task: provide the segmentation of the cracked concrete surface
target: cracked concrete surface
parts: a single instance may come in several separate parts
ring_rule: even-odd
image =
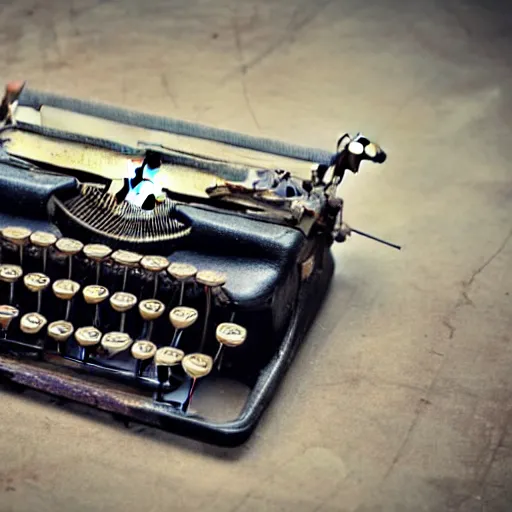
[[[20,0],[0,3],[0,79],[26,78],[35,87],[331,149],[339,132],[362,130],[376,139],[390,154],[385,166],[365,167],[358,176],[348,176],[343,192],[349,224],[404,245],[400,253],[355,236],[334,250],[338,267],[327,302],[272,405],[250,443],[236,450],[216,449],[144,427],[125,427],[103,414],[34,397],[0,391],[2,430],[0,438],[0,511],[168,510],[367,512],[511,511],[512,451],[511,402],[512,383],[512,259],[511,95],[512,77],[510,49],[512,21],[510,8],[499,2],[470,0],[401,2],[390,0],[295,1],[162,1]]]

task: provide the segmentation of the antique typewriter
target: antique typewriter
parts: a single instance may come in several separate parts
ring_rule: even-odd
[[[387,158],[383,150],[361,134],[340,136],[334,152],[291,145],[178,120],[154,116],[31,90],[23,83],[9,83],[0,110],[0,375],[2,382],[33,389],[214,444],[236,445],[245,441],[253,431],[317,313],[331,281],[334,264],[330,248],[353,232],[343,221],[343,202],[336,193],[346,171],[357,172],[362,161],[381,163]],[[232,388],[236,390],[233,411],[227,406]],[[214,416],[219,407],[228,417]]]

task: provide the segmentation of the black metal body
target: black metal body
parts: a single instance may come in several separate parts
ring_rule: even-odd
[[[245,215],[240,210],[221,207],[215,202],[177,200],[166,211],[180,219],[180,228],[190,226],[190,234],[181,238],[147,242],[119,239],[104,233],[75,216],[74,202],[83,189],[77,175],[65,169],[52,169],[37,161],[12,159],[6,152],[0,160],[0,227],[17,226],[54,233],[58,237],[78,238],[83,243],[106,243],[114,249],[137,250],[144,254],[158,254],[173,262],[191,263],[197,267],[226,272],[228,279],[220,294],[215,294],[211,316],[211,326],[203,351],[213,355],[218,345],[213,334],[215,325],[233,318],[248,329],[249,335],[243,346],[225,351],[222,370],[213,370],[245,384],[250,390],[245,405],[236,419],[218,424],[188,411],[192,380],[182,371],[163,386],[152,373],[138,373],[138,363],[127,355],[111,359],[100,352],[84,358],[84,350],[72,339],[61,349],[44,334],[34,336],[23,334],[16,323],[0,340],[0,379],[72,400],[134,420],[218,445],[238,445],[247,439],[256,426],[315,319],[332,279],[334,264],[330,248],[334,240],[333,226],[341,214],[342,200],[327,204],[325,216],[307,232],[294,224]],[[267,140],[251,139],[241,135],[123,111],[40,95],[30,91],[20,97],[20,104],[38,108],[47,102],[120,122],[188,134],[196,128],[204,138],[243,147],[255,147],[261,151],[311,160],[314,156],[325,166],[331,159],[328,153],[289,146]],[[89,144],[126,154],[129,150],[113,143],[22,125],[25,131],[35,131],[49,138]],[[74,278],[83,286],[93,283],[94,266],[82,256],[77,256],[74,265]],[[62,319],[63,305],[47,289],[44,296],[42,312],[49,322]],[[151,284],[140,271],[130,271],[128,287],[140,300],[146,297]],[[48,253],[49,275],[53,280],[65,277],[67,261],[52,250]],[[185,300],[205,316],[204,290],[195,285],[187,288]],[[71,310],[71,318],[77,325],[86,325],[92,311],[78,298]],[[34,299],[18,282],[15,301],[22,314],[33,309]],[[24,273],[40,271],[41,253],[29,247],[24,257]],[[162,275],[159,290],[161,299],[175,305],[175,286]],[[17,264],[18,247],[2,242],[1,263]],[[115,290],[119,289],[120,274],[108,264],[103,274],[104,284]],[[199,326],[185,335],[182,344],[184,351],[197,351],[196,341],[200,333]],[[119,318],[102,309],[104,333],[114,330]],[[155,329],[159,346],[166,343],[165,328],[161,322]],[[220,174],[234,171],[227,162],[211,162]],[[128,324],[135,337],[142,326],[129,317]],[[0,285],[0,303],[7,303],[6,283]],[[188,160],[204,166],[204,162],[188,156]]]

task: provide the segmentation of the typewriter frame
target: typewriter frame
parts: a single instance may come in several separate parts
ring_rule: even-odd
[[[313,323],[329,289],[335,266],[331,250],[333,241],[344,241],[341,218],[342,200],[337,200],[335,214],[325,229],[311,229],[311,221],[296,228],[307,230],[313,255],[297,263],[295,271],[301,279],[287,328],[278,349],[271,360],[261,372],[238,417],[232,421],[214,422],[164,404],[84,379],[83,365],[58,358],[58,365],[54,364],[57,356],[42,354],[34,360],[5,354],[0,341],[0,380],[10,382],[107,411],[125,418],[161,428],[182,435],[217,445],[234,446],[244,443],[255,429]],[[309,164],[315,163],[324,170],[319,178],[313,170],[313,176],[320,184],[327,168],[335,166],[339,155],[320,150],[290,145],[180,121],[141,114],[108,106],[73,100],[59,96],[21,89],[30,102],[41,105],[49,103],[57,107],[134,126],[140,126],[217,142],[232,148],[245,148],[265,154],[271,159],[285,158]],[[341,167],[341,175],[325,186],[326,198],[336,198],[336,189],[341,181],[345,169]],[[116,141],[104,141],[99,138],[94,143],[128,153],[132,149]],[[45,132],[77,142],[88,141],[90,137],[62,132],[53,134],[48,130]],[[27,163],[25,159],[8,155],[6,161]],[[210,164],[230,166],[232,162],[214,159]],[[22,130],[32,131],[31,126],[25,125]],[[7,120],[6,127],[14,126]]]

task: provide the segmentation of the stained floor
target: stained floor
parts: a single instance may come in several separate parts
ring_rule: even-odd
[[[512,371],[512,190],[511,9],[497,1],[298,0],[283,2],[247,0],[92,1],[88,0],[1,0],[0,5],[0,80],[26,78],[32,87],[330,149],[340,133],[360,130],[376,139],[390,154],[385,166],[365,166],[358,176],[349,176],[343,190],[349,224],[404,245],[401,253],[356,237],[334,249],[338,267],[330,294],[313,330],[251,441],[238,450],[217,449],[145,427],[125,427],[107,416],[1,391],[0,396],[0,508],[1,512],[125,510],[379,512],[512,511],[512,438],[511,415]]]

